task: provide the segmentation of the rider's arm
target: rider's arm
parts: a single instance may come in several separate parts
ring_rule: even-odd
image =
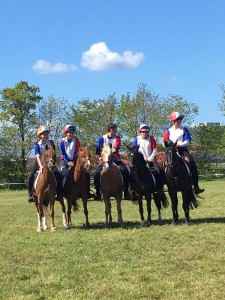
[[[97,155],[101,155],[101,149],[104,143],[104,140],[102,136],[100,137],[99,138],[96,144],[96,153]]]
[[[60,142],[59,148],[60,150],[61,156],[61,160],[64,160],[68,165],[69,160],[66,153],[64,143],[64,142],[63,138]]]

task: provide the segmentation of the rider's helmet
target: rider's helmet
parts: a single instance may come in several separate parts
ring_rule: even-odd
[[[42,125],[37,129],[37,136],[41,135],[41,134],[45,133],[49,134],[50,132],[46,126]]]
[[[175,122],[177,120],[182,120],[184,117],[184,115],[183,115],[178,112],[175,112],[171,113],[170,117],[170,121],[173,122]]]
[[[65,127],[63,129],[64,134],[65,134],[69,131],[71,131],[75,132],[76,130],[76,126],[72,125],[65,125]]]
[[[149,132],[150,131],[150,127],[149,126],[145,124],[141,124],[138,128],[138,132]]]

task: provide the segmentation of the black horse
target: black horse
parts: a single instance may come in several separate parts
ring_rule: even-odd
[[[143,156],[139,151],[139,145],[132,148],[128,147],[128,153],[129,165],[131,172],[131,185],[135,192],[135,198],[137,199],[139,206],[139,210],[141,218],[141,226],[150,225],[151,223],[151,199],[153,198],[155,203],[158,210],[158,222],[161,223],[162,221],[161,214],[161,210],[162,206],[167,208],[168,204],[167,198],[163,192],[164,197],[159,197],[155,190],[157,190],[156,185],[156,178],[147,166]],[[142,198],[145,197],[147,204],[147,209],[148,217],[146,222],[144,216],[143,209],[143,205]]]
[[[176,146],[177,143],[173,143],[170,139],[165,142],[166,151],[165,156],[165,167],[166,183],[168,188],[168,192],[171,199],[173,218],[173,224],[177,224],[179,219],[178,210],[178,199],[177,192],[181,191],[183,203],[182,206],[184,211],[185,217],[185,223],[188,223],[190,219],[189,212],[190,208],[195,208],[199,206],[199,204],[194,195],[192,188],[192,178],[190,168],[184,158],[179,155]]]

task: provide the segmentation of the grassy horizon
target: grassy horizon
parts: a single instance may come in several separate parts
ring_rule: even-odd
[[[146,299],[150,300],[197,299],[225,299],[225,254],[224,250],[225,230],[225,207],[224,194],[225,190],[223,180],[216,181],[201,181],[201,187],[206,188],[203,197],[200,201],[201,205],[190,213],[192,221],[190,225],[184,225],[184,214],[179,200],[179,207],[180,223],[176,226],[171,225],[172,217],[171,206],[162,210],[163,225],[157,225],[157,210],[152,202],[152,212],[153,226],[141,228],[138,207],[129,201],[122,201],[124,226],[120,228],[117,224],[116,202],[112,199],[113,217],[113,225],[109,228],[105,228],[104,203],[97,201],[88,201],[89,219],[92,228],[88,230],[84,227],[85,220],[80,200],[80,212],[72,214],[73,228],[67,231],[63,228],[60,204],[56,202],[55,209],[57,230],[51,233],[50,229],[41,233],[36,233],[37,221],[34,204],[30,204],[26,201],[27,191],[0,190],[1,241],[0,248],[1,257],[0,264],[0,299],[33,299],[37,300],[54,299]],[[144,202],[145,215],[146,217],[146,206]]]

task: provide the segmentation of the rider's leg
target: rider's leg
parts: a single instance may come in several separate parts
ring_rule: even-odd
[[[57,185],[57,195],[55,199],[59,201],[63,200],[63,193],[62,182],[63,178],[61,174],[57,168],[56,167],[53,171],[53,173],[56,179]]]
[[[33,191],[34,179],[34,175],[38,169],[38,164],[35,160],[35,162],[28,178],[28,202],[34,202],[33,195]]]
[[[199,194],[205,191],[203,190],[205,189],[201,189],[199,186],[198,181],[198,173],[197,166],[193,158],[190,154],[185,152],[185,157],[189,157],[188,158],[190,162],[190,164],[192,176],[193,185],[194,185],[195,194]]]
[[[96,194],[94,198],[96,200],[101,200],[100,185],[100,172],[103,166],[103,163],[100,163],[97,167],[95,172],[94,175],[94,183],[96,191]]]

